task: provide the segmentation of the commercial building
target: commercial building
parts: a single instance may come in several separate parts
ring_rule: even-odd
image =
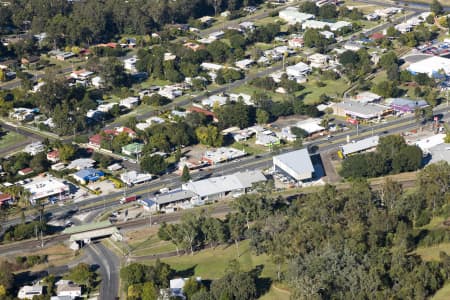
[[[143,201],[139,200],[144,207],[149,210],[163,211],[167,208],[171,210],[175,210],[179,206],[185,207],[184,203],[192,204],[192,199],[197,195],[189,190],[175,189],[177,190],[172,190],[166,193],[162,193],[154,196],[148,199],[150,201]],[[154,209],[151,207],[154,206]]]
[[[95,168],[87,168],[79,171],[72,175],[74,179],[83,184],[86,184],[90,182],[94,182],[98,180],[105,175],[102,171],[94,169]]]
[[[22,187],[30,193],[29,201],[33,204],[38,200],[43,199],[49,197],[55,197],[61,200],[66,197],[70,190],[69,186],[63,182],[53,177],[49,176],[39,176],[31,179],[33,180]]]
[[[189,182],[182,185],[182,189],[193,192],[196,196],[197,200],[206,201],[213,201],[228,196],[238,196],[244,194],[252,187],[254,183],[265,181],[267,180],[260,170],[257,170],[252,171],[238,172],[231,175],[220,176],[193,182]]]
[[[131,171],[123,173],[120,175],[120,179],[126,184],[130,186],[137,184],[138,184],[152,180],[153,176],[151,174],[145,173],[139,173],[136,171]]]
[[[415,100],[404,98],[388,98],[390,99],[386,99],[386,103],[389,103],[390,107],[397,112],[402,113],[411,113],[415,111],[417,109],[421,109],[425,108],[429,106],[427,102],[424,100]]]
[[[441,133],[439,134],[432,135],[422,139],[416,141],[414,144],[420,148],[423,152],[424,154],[429,153],[430,149],[436,146],[443,144],[446,134]]]
[[[359,93],[351,99],[358,102],[362,104],[372,103],[375,102],[379,102],[382,98],[381,96],[374,93],[368,91],[364,91]]]
[[[297,181],[304,181],[312,179],[314,175],[314,168],[309,154],[307,149],[302,149],[290,152],[273,157],[273,167],[275,172],[280,172],[288,175]]]
[[[325,127],[324,127],[320,125],[322,121],[321,119],[315,118],[310,118],[305,120],[297,122],[297,123],[295,126],[302,129],[308,133],[310,135],[314,134],[315,133],[320,132],[325,130]]]
[[[279,17],[288,23],[288,24],[293,25],[297,23],[302,23],[308,20],[314,19],[315,17],[314,15],[306,13],[299,12],[298,8],[292,7],[287,7],[279,12]]]
[[[444,161],[450,164],[450,144],[446,143],[442,143],[437,145],[436,145],[428,149],[428,153],[431,155],[431,159],[429,163],[436,163],[442,161]]]
[[[380,118],[388,114],[392,111],[389,107],[377,104],[369,103],[361,103],[354,101],[343,101],[345,102],[335,103],[331,106],[335,115],[340,116],[349,117],[357,119],[361,119],[368,120],[376,118]]]
[[[226,147],[221,147],[214,150],[210,150],[206,151],[202,157],[202,160],[207,162],[212,165],[219,163],[228,161],[243,157],[247,155],[245,152],[237,149]]]
[[[450,76],[450,59],[438,56],[432,56],[430,57],[411,64],[407,69],[410,72],[414,75],[421,73],[426,74],[431,77],[443,77],[441,75]],[[443,71],[444,74],[439,73]]]
[[[343,155],[346,156],[364,151],[365,151],[376,148],[379,142],[379,136],[374,136],[372,137],[367,138],[354,142],[352,142],[342,146],[341,149]]]

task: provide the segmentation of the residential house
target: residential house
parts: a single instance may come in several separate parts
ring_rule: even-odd
[[[353,27],[351,23],[346,21],[338,21],[333,23],[331,22],[326,22],[314,20],[308,20],[303,23],[302,24],[302,28],[303,30],[310,29],[315,29],[322,30],[328,27],[333,32],[335,32],[347,27],[349,28]]]
[[[311,67],[308,65],[302,62],[300,62],[295,65],[286,67],[286,73],[289,77],[294,78],[308,75],[311,71]]]
[[[334,33],[330,31],[324,30],[325,31],[321,31],[318,33],[327,39],[333,39],[335,37]]]
[[[82,296],[82,289],[79,285],[75,284],[71,281],[67,280],[60,280],[55,284],[56,286],[56,293],[58,297],[70,297],[70,299],[75,299]]]
[[[211,63],[207,62],[203,62],[202,64],[201,62],[201,68],[205,70],[210,71],[216,72],[224,68],[224,66],[219,64]]]
[[[207,98],[202,100],[202,105],[208,107],[213,108],[216,106],[221,106],[226,104],[228,100],[228,97],[216,95],[212,95]]]
[[[21,59],[21,63],[23,67],[25,67],[29,69],[36,69],[40,61],[40,57],[38,56],[27,56],[29,57],[24,57]]]
[[[0,208],[5,205],[10,204],[13,202],[13,198],[12,195],[5,193],[0,192]]]
[[[127,97],[129,98],[122,99],[120,102],[120,106],[123,106],[131,110],[139,105],[139,98],[137,97]]]
[[[243,22],[239,24],[240,29],[242,29],[244,31],[253,31],[255,28],[255,24],[253,22],[245,21],[247,22]]]
[[[215,113],[212,112],[195,106],[192,106],[188,108],[187,111],[192,113],[193,112],[199,113],[205,115],[207,117],[208,117],[212,118],[214,122],[218,122],[218,119]]]
[[[17,297],[20,299],[33,299],[33,297],[42,295],[43,293],[43,286],[39,285],[37,285],[29,286],[27,285],[20,288]]]
[[[188,42],[183,45],[183,46],[194,51],[194,52],[199,50],[205,47],[202,45],[190,42]]]
[[[255,61],[251,59],[242,59],[244,60],[236,61],[235,63],[236,67],[240,68],[241,69],[246,70],[254,64],[255,64]]]
[[[60,160],[59,155],[59,151],[60,150],[56,149],[52,151],[47,153],[47,160],[51,162],[56,163]]]
[[[124,69],[130,72],[135,72],[137,71],[136,66],[136,62],[137,64],[138,58],[135,56],[128,58],[123,61],[124,65]]]
[[[89,137],[89,142],[88,142],[90,146],[97,148],[101,148],[102,141],[107,140],[109,141],[112,140],[112,137],[110,136],[98,134],[92,135],[94,136]]]
[[[308,57],[308,61],[310,62],[310,66],[314,68],[318,68],[320,69],[324,68],[328,66],[328,62],[330,58],[328,55],[318,53],[314,53],[316,54],[313,54]]]
[[[96,162],[95,160],[87,158],[80,158],[72,161],[71,162],[67,167],[67,169],[74,169],[78,170],[87,169],[93,168]]]
[[[303,38],[299,37],[294,37],[296,38],[289,39],[288,42],[288,46],[292,48],[302,48],[304,46],[304,42]]]
[[[35,142],[30,144],[29,144],[25,147],[23,151],[33,156],[41,152],[45,151],[45,145],[41,142]]]
[[[137,156],[141,154],[144,147],[144,144],[140,143],[133,143],[122,147],[122,153],[129,156]]]
[[[173,86],[165,86],[157,92],[158,94],[171,100],[172,100],[178,97],[182,96],[183,93],[182,90],[177,87]]]

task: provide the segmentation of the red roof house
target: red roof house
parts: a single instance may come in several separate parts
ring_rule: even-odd
[[[23,169],[18,171],[18,174],[22,176],[25,176],[30,174],[34,172],[33,169],[29,168],[25,168]]]
[[[218,119],[215,113],[212,112],[195,106],[192,106],[187,109],[188,112],[196,112],[212,118],[214,122],[218,122]]]
[[[379,40],[384,38],[385,36],[385,35],[379,32],[376,32],[374,33],[369,37],[373,40]]]
[[[55,163],[59,161],[59,152],[57,149],[52,151],[48,153],[47,154],[47,160]]]
[[[6,193],[0,193],[0,206],[4,206],[2,205],[12,202],[13,199],[11,195]]]

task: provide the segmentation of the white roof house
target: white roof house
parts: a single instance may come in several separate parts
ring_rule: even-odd
[[[139,102],[139,98],[137,97],[130,97],[123,99],[120,101],[120,105],[125,107],[129,109],[133,109],[134,107],[138,106]]]
[[[214,71],[216,72],[225,67],[219,64],[211,63],[207,62],[203,62],[202,64],[201,62],[201,68],[202,68],[208,71]]]
[[[366,91],[358,93],[355,97],[354,95],[353,100],[357,101],[364,104],[380,101],[382,97],[381,96],[374,93],[367,91]]]
[[[248,155],[245,152],[234,148],[226,147],[221,147],[216,149],[212,150],[205,151],[204,156],[203,154],[202,160],[208,161],[208,162],[212,164],[216,164],[221,162],[228,161],[242,157]]]
[[[158,94],[171,100],[172,100],[182,95],[183,94],[182,90],[177,87],[171,86],[165,86],[157,92]]]
[[[379,136],[375,136],[367,138],[358,141],[349,143],[341,147],[342,151],[342,154],[345,156],[363,151],[364,151],[377,147],[377,146],[379,142]]]
[[[298,8],[292,7],[287,7],[279,12],[279,17],[285,21],[289,24],[303,23],[304,22],[308,20],[316,18],[315,17],[315,16],[311,14],[299,12]]]
[[[135,72],[136,70],[136,63],[138,60],[136,56],[133,56],[133,57],[126,59],[123,61],[124,65],[124,69],[131,72]]]
[[[39,153],[44,151],[45,150],[45,146],[41,143],[43,142],[36,142],[29,144],[24,148],[24,152],[34,156],[35,155]]]
[[[300,62],[295,65],[286,67],[286,73],[288,76],[295,77],[304,76],[311,72],[311,67],[308,65],[302,62]]]
[[[70,297],[70,299],[75,299],[82,296],[82,290],[80,286],[73,283],[73,282],[66,280],[61,280],[56,283],[57,289],[56,294],[57,292],[57,296],[62,297]]]
[[[39,285],[34,285],[32,286],[25,286],[21,287],[18,293],[18,296],[16,296],[20,299],[31,299],[35,296],[38,296],[43,294],[43,286]]]
[[[236,64],[236,68],[237,67],[244,70],[249,68],[251,65],[255,64],[255,61],[251,59],[242,59],[244,60],[236,61],[235,66]]]
[[[345,21],[340,21],[332,23],[330,22],[326,22],[314,20],[307,20],[302,24],[302,28],[303,30],[310,29],[317,29],[322,30],[329,26],[330,30],[330,31],[334,32],[344,28],[347,27],[352,27],[352,23]]]
[[[36,177],[30,182],[24,185],[24,189],[30,192],[30,197],[29,199],[32,204],[37,200],[52,196],[64,196],[70,190],[68,185],[61,181],[56,178],[48,176],[49,177]]]
[[[220,106],[225,105],[228,100],[228,97],[216,95],[212,95],[207,98],[202,100],[202,105],[205,106],[213,107],[216,105]]]
[[[281,171],[287,174],[297,181],[309,180],[309,179],[313,178],[314,172],[314,168],[309,154],[307,149],[301,149],[294,151],[290,152],[273,157],[273,165],[275,170]]]
[[[71,163],[66,167],[69,169],[73,169],[80,170],[94,167],[94,166],[96,162],[95,160],[87,158],[81,158],[71,161]]]
[[[196,194],[201,200],[211,200],[224,197],[230,194],[235,195],[245,193],[248,188],[252,187],[253,184],[259,182],[266,181],[266,178],[261,171],[257,170],[251,171],[239,172],[229,175],[214,177],[198,181],[186,183],[182,185],[182,190],[189,190]]]
[[[246,105],[254,105],[254,103],[252,100],[250,95],[243,93],[230,93],[229,96],[230,101],[238,102],[241,98],[243,100]]]
[[[409,71],[413,74],[417,74],[422,73],[426,74],[431,77],[438,76],[440,71],[443,70],[446,76],[450,76],[450,59],[438,56],[433,56],[423,60],[413,63],[408,67],[408,71]]]
[[[310,66],[316,68],[322,68],[327,66],[330,58],[330,56],[324,54],[316,53],[311,55],[307,58],[310,63]]]

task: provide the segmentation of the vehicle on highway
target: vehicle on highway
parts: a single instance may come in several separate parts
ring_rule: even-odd
[[[135,201],[138,199],[138,196],[134,195],[133,196],[123,197],[120,199],[120,204],[123,204]]]

